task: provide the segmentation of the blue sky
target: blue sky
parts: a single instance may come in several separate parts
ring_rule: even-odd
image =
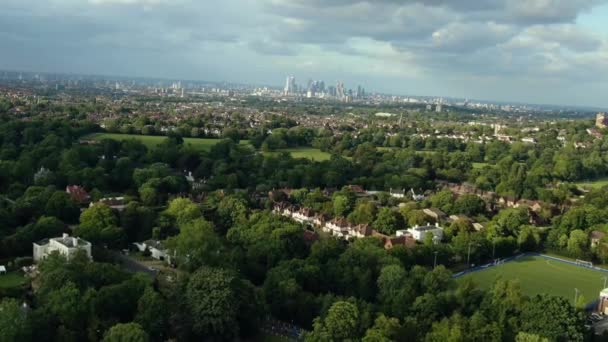
[[[447,96],[507,101],[608,107],[608,1],[602,0],[232,0],[3,0],[0,15],[0,69],[160,77],[178,79],[196,79],[282,85],[287,75],[294,75],[300,85],[311,79],[324,79],[328,85],[342,79],[349,88],[361,83],[368,89],[399,94]]]
[[[576,22],[584,28],[594,32],[600,33],[605,35],[608,34],[608,2],[607,4],[599,5],[593,9],[593,11],[583,13],[578,17]]]

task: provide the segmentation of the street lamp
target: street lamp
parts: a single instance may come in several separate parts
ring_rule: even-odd
[[[496,238],[493,238],[493,243],[492,241],[493,245],[492,258],[493,259],[495,259],[495,250]]]
[[[576,288],[574,288],[575,292],[574,301],[574,306],[576,307],[577,300],[579,292],[580,291]]]
[[[473,244],[473,242],[469,242],[468,246],[467,261],[467,268],[471,267],[470,266],[470,259],[471,247]],[[474,244],[477,246],[479,246],[479,244]]]
[[[434,251],[434,264],[433,268],[436,268],[437,263],[437,259],[438,251]]]

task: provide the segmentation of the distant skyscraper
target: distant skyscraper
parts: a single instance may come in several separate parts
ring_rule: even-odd
[[[328,93],[330,96],[334,96],[334,98],[337,94],[336,87],[332,86],[329,86],[328,89]]]
[[[341,100],[346,96],[345,92],[344,85],[342,82],[338,82],[336,86],[336,97]]]
[[[442,105],[443,99],[440,99],[437,105],[436,106],[436,112],[441,113],[442,111]]]
[[[293,94],[297,91],[295,81],[295,77],[291,76],[290,76],[288,77],[287,77],[285,86],[284,90],[284,94],[287,95]]]

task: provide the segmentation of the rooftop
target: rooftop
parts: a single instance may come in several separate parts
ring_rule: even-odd
[[[443,229],[437,225],[426,225],[424,226],[415,226],[411,228],[410,229],[418,231],[428,231],[430,230]]]

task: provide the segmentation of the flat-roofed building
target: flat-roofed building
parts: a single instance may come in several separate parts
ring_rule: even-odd
[[[80,238],[72,237],[64,233],[62,237],[46,239],[33,243],[33,255],[34,261],[42,260],[52,253],[57,252],[65,257],[69,260],[80,250],[84,251],[89,258],[92,259],[91,250],[91,243]]]
[[[406,230],[400,230],[395,233],[397,237],[410,233],[413,238],[417,241],[424,241],[428,234],[433,234],[433,240],[437,242],[442,240],[443,236],[443,228],[437,223],[434,225],[429,225],[419,226],[417,225],[413,227]]]

